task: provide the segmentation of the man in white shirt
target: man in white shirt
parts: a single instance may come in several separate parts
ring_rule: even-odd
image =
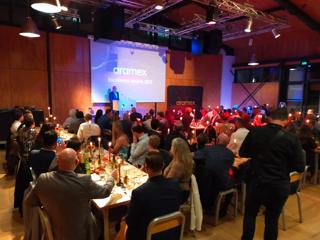
[[[82,142],[86,142],[90,136],[100,136],[101,131],[99,125],[92,123],[92,117],[90,114],[86,114],[84,118],[86,122],[81,124],[80,124],[77,135],[79,139]]]
[[[17,131],[21,124],[24,120],[23,112],[19,109],[16,109],[14,113],[14,117],[15,121],[12,124],[10,128],[10,131],[12,135],[17,133]]]
[[[236,118],[236,120],[235,125],[237,130],[233,133],[232,133],[229,144],[227,146],[233,153],[237,155],[242,144],[244,140],[249,132],[249,130],[244,127],[244,123],[243,119],[239,118]]]
[[[139,125],[137,125],[132,128],[133,136],[133,142],[131,146],[129,162],[138,167],[144,165],[145,161],[145,158],[148,152],[149,143],[149,139],[148,135],[144,132],[144,127]]]

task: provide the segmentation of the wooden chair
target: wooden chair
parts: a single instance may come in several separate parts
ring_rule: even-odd
[[[41,206],[38,210],[42,227],[43,228],[43,232],[41,240],[54,240],[53,233],[50,221],[48,216],[44,208],[42,207]]]
[[[118,232],[116,237],[115,240],[125,240],[126,238],[127,231],[128,227],[126,223],[124,218],[122,218],[120,225],[120,231]]]
[[[169,230],[180,226],[180,235],[179,239],[182,240],[183,238],[183,234],[185,222],[185,218],[183,214],[179,211],[173,213],[158,217],[152,220],[149,224],[147,230],[146,240],[150,240],[152,239],[152,235]]]
[[[235,199],[234,206],[234,215],[235,219],[237,217],[238,201],[238,190],[236,188],[232,188],[230,189],[225,191],[219,192],[216,202],[215,207],[215,214],[214,225],[217,225],[219,220],[219,216],[221,204],[222,198],[229,194],[234,194]]]
[[[291,173],[290,174],[290,178],[291,190],[290,195],[296,195],[297,199],[298,208],[299,216],[299,222],[301,223],[303,222],[302,213],[301,201],[300,192],[302,186],[302,182],[304,177],[305,171],[304,174],[301,174],[297,172],[293,172]],[[282,218],[282,228],[285,232],[286,228],[285,215],[285,206],[282,210],[281,216]]]

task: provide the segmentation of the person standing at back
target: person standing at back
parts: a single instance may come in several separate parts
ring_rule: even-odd
[[[256,217],[261,205],[266,206],[265,217],[265,223],[264,240],[273,240],[277,239],[278,233],[278,220],[284,205],[289,195],[290,189],[290,172],[294,171],[303,172],[305,168],[305,163],[303,157],[301,144],[297,136],[285,131],[282,127],[286,126],[288,114],[286,109],[281,108],[273,111],[270,115],[270,123],[265,126],[254,128],[249,132],[242,145],[239,152],[240,157],[250,157],[247,175],[247,188],[245,208],[245,214],[243,224],[243,231],[242,240],[252,240],[254,236]]]

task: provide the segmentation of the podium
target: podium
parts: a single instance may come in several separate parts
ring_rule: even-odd
[[[115,111],[119,111],[119,100],[113,100],[112,105],[112,109]]]

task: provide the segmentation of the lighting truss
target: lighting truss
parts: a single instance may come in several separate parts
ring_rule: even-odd
[[[264,12],[256,9],[252,6],[251,5],[238,3],[231,0],[216,0],[213,2],[210,0],[194,0],[192,1],[198,2],[205,5],[211,6],[215,6],[219,9],[223,11],[241,15],[244,16],[251,17],[255,19],[257,19],[263,22],[277,24],[288,24],[286,20],[283,19]]]
[[[156,14],[157,13],[175,5],[183,1],[184,0],[170,0],[166,1],[163,1],[162,6],[163,6],[162,10],[158,10],[154,7],[158,4],[153,4],[147,7],[133,15],[129,17],[125,24],[127,28],[128,27],[132,27],[133,25],[134,24],[142,21]]]
[[[210,27],[207,23],[204,16],[196,15],[195,19],[194,19],[189,23],[180,28],[175,30],[174,33],[176,35],[184,35],[189,34],[195,31]],[[223,14],[219,14],[219,16],[214,20],[218,23],[210,26],[218,26],[227,21],[233,19],[240,17],[240,16],[241,15],[237,14],[221,13]]]
[[[223,41],[228,41],[245,37],[249,37],[269,32],[276,28],[278,30],[284,29],[290,27],[289,25],[270,24],[265,25],[257,29],[254,30],[256,31],[249,33],[244,33],[244,31],[242,29],[240,30],[227,33],[224,33],[223,36]]]

